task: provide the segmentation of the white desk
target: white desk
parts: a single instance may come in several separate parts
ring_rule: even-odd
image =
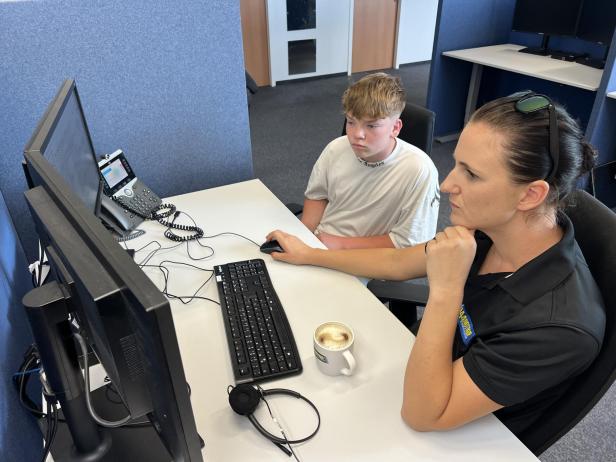
[[[607,92],[607,97],[611,98],[616,99],[616,91],[608,93]]]
[[[548,56],[541,56],[518,52],[523,46],[511,44],[504,44],[468,49],[443,52],[443,55],[473,63],[473,66],[467,99],[464,123],[468,121],[476,107],[483,66],[487,66],[546,80],[595,92],[599,86],[603,71],[577,63],[553,59]]]
[[[304,369],[301,375],[265,383],[264,388],[280,387],[292,389],[310,398],[320,410],[322,421],[320,431],[313,439],[294,448],[301,461],[410,461],[417,460],[496,461],[538,460],[492,414],[455,431],[439,433],[416,433],[401,421],[400,412],[404,370],[414,337],[356,278],[336,271],[310,266],[298,267],[274,261],[249,242],[234,236],[223,236],[206,241],[216,250],[213,257],[196,264],[203,267],[249,258],[263,258],[292,327]],[[292,461],[257,432],[246,418],[235,414],[228,405],[227,386],[233,382],[222,318],[217,304],[196,300],[186,306],[176,301],[171,302],[184,368],[192,390],[191,399],[198,430],[205,440],[204,457],[206,461]],[[242,234],[260,243],[273,226],[294,233],[313,246],[321,244],[258,179],[246,182],[169,198],[181,210],[188,212],[209,235],[230,231]],[[312,345],[312,332],[317,325],[326,320],[340,320],[352,326],[356,333],[355,355],[359,365],[353,377],[327,377],[317,370]],[[308,408],[292,398],[272,398],[270,402],[280,421],[295,426],[289,437],[296,438],[308,435],[316,421]],[[204,280],[204,275],[194,270],[179,269],[171,274],[169,292],[177,294],[192,294]],[[150,222],[143,226],[147,234],[129,243],[137,249],[153,239],[168,245],[158,224]],[[188,261],[184,253],[176,249],[157,258]],[[213,280],[199,294],[219,300]],[[258,409],[262,422],[271,421],[262,403]],[[161,282],[158,272],[146,270],[153,280]],[[200,248],[193,243],[190,250],[197,256]]]

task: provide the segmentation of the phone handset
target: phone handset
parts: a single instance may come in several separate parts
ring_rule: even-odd
[[[117,150],[113,153],[105,156],[98,164],[104,188],[104,194],[101,201],[101,219],[113,229],[122,234],[135,228],[147,217],[162,204],[162,200],[136,177],[122,150]]]

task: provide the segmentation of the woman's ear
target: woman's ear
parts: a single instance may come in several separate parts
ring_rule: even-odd
[[[550,186],[545,180],[536,180],[525,186],[524,193],[518,203],[518,209],[522,211],[526,211],[535,209],[541,206],[544,202],[549,192]]]

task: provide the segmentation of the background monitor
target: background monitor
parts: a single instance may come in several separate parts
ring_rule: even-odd
[[[575,35],[577,27],[582,1],[583,0],[516,0],[512,29],[516,31],[539,33],[549,35]]]
[[[102,188],[94,149],[81,103],[74,80],[68,78],[63,83],[38,124],[25,149],[26,152],[38,152],[45,156],[62,175],[71,188],[84,203],[88,209],[98,216],[100,205],[100,196]]]
[[[612,0],[584,0],[584,4],[581,12],[577,34],[577,38],[610,46],[616,23],[616,1]]]
[[[56,280],[34,289],[23,298],[46,375],[64,411],[65,418],[73,440],[72,451],[88,454],[87,460],[160,460],[201,461],[200,439],[197,433],[169,302],[120,245],[116,243],[89,208],[85,206],[64,178],[39,152],[25,152],[25,168],[33,183],[26,196],[39,236],[47,251]],[[132,419],[146,414],[152,424],[143,429],[156,436],[158,446],[132,428],[119,428],[107,431],[94,424],[84,407],[81,373],[70,373],[79,369],[78,355],[70,331],[74,328],[62,311],[62,306],[76,322],[110,378],[114,393],[121,397],[121,417],[130,412]],[[91,441],[93,433],[101,433],[101,445]],[[50,312],[44,323],[36,321]],[[117,412],[117,404],[108,412]],[[49,336],[56,337],[56,341],[48,341]],[[111,438],[111,445],[104,443]]]

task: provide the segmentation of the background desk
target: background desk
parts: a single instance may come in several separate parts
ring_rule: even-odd
[[[193,264],[210,268],[217,264],[245,259],[264,258],[275,288],[284,307],[294,333],[304,370],[301,375],[265,383],[264,388],[280,387],[292,389],[310,398],[320,410],[322,421],[320,431],[313,439],[294,448],[300,460],[307,462],[340,461],[409,461],[413,460],[500,461],[538,460],[491,414],[458,430],[439,433],[417,433],[406,426],[400,416],[404,370],[414,337],[364,286],[357,278],[332,270],[308,266],[300,267],[274,261],[249,242],[239,237],[227,235],[202,241],[212,246],[216,253],[210,258]],[[187,305],[172,300],[172,310],[185,371],[192,390],[191,399],[198,430],[205,440],[204,456],[207,461],[293,461],[255,431],[247,419],[234,413],[228,405],[227,387],[233,380],[219,305],[197,299]],[[206,236],[227,232],[240,233],[260,243],[274,227],[296,234],[309,244],[317,247],[320,243],[258,179],[169,198],[181,210],[190,214],[205,231]],[[358,361],[358,369],[353,377],[327,377],[317,370],[312,345],[312,335],[316,325],[329,320],[338,320],[352,325],[356,334],[354,353]],[[307,406],[295,405],[292,398],[271,398],[274,413],[283,424],[294,423],[290,438],[302,437],[310,432],[316,421]],[[168,290],[175,294],[192,294],[208,276],[198,271],[179,268],[172,272]],[[160,225],[150,222],[143,226],[147,234],[129,243],[136,249],[154,239],[169,247],[171,243],[163,237]],[[183,246],[155,258],[189,262]],[[198,294],[218,300],[215,282],[211,281]],[[157,270],[145,269],[151,278],[162,288],[162,280]],[[196,256],[207,253],[195,243],[190,243],[191,255]],[[262,403],[257,411],[263,422],[271,421]],[[136,254],[137,261],[148,252],[143,251]],[[182,215],[177,223],[186,223]]]
[[[604,71],[577,63],[553,59],[548,56],[539,56],[517,51],[525,47],[518,45],[508,44],[442,52],[443,55],[473,63],[465,112],[464,123],[468,121],[476,107],[483,65],[530,76],[592,91],[597,91]]]

